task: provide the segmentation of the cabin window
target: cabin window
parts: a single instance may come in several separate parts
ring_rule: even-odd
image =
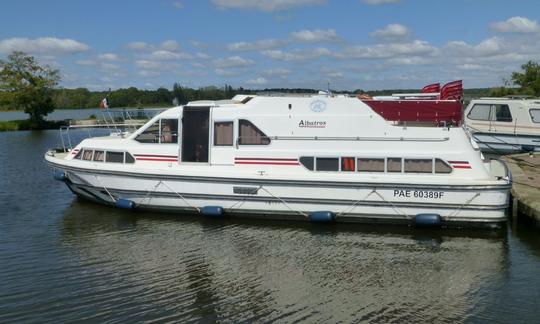
[[[83,151],[81,148],[75,156],[74,159],[81,159],[82,157]]]
[[[512,122],[512,116],[508,105],[492,105],[492,109],[494,109],[496,113],[491,116],[495,116],[495,120],[501,122]]]
[[[82,159],[84,160],[91,161],[92,159],[93,151],[91,150],[84,150],[83,153]]]
[[[385,159],[383,158],[358,158],[357,161],[357,170],[360,172],[384,172],[385,170]]]
[[[316,160],[316,170],[319,171],[339,171],[339,158],[323,158],[317,157]]]
[[[160,130],[159,119],[147,128],[135,138],[135,140],[141,143],[159,143],[159,132]]]
[[[124,161],[124,153],[122,152],[111,152],[107,151],[106,154],[106,162],[119,163],[123,163]]]
[[[540,109],[530,109],[529,111],[531,118],[532,122],[535,123],[540,123]]]
[[[104,151],[97,150],[94,152],[93,161],[99,162],[103,162],[104,160]]]
[[[314,171],[314,157],[300,157],[299,162],[305,167],[309,170]]]
[[[125,163],[135,163],[135,159],[130,153],[126,152],[125,153]]]
[[[342,157],[341,160],[341,171],[352,172],[356,171],[355,170],[355,158],[353,157]]]
[[[270,144],[270,138],[267,136],[253,124],[249,121],[245,120],[239,120],[239,145],[266,145]]]
[[[404,162],[404,171],[408,173],[432,173],[433,171],[433,160],[431,159],[405,159]]]
[[[435,159],[435,173],[450,173],[452,172],[452,168],[444,161],[440,159]]]
[[[475,104],[471,110],[468,115],[468,118],[474,120],[486,120],[486,121],[490,120],[490,117],[491,105],[483,104]]]
[[[178,143],[178,119],[161,119],[160,122],[160,143]]]
[[[400,158],[388,158],[387,161],[387,172],[402,172],[402,159]]]
[[[160,119],[152,124],[134,139],[141,143],[163,143],[165,144],[178,143],[178,119]]]
[[[231,121],[229,122],[214,122],[214,146],[233,146],[233,122]]]
[[[475,104],[469,113],[467,118],[474,120],[494,121],[505,122],[512,122],[512,116],[508,105],[503,105],[499,104],[495,105],[483,104]]]

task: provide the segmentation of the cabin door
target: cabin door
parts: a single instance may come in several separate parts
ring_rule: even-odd
[[[209,159],[209,127],[210,111],[209,107],[184,107],[182,119],[182,131],[181,162],[197,162],[208,163]]]
[[[217,118],[212,121],[212,142],[211,146],[212,150],[211,159],[211,163],[219,165],[234,165],[235,145],[234,137],[236,139],[235,133],[237,121],[225,118],[223,119]]]

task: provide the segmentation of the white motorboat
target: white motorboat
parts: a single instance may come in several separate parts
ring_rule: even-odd
[[[199,101],[166,110],[132,133],[114,133],[109,136],[85,139],[73,148],[62,152],[52,150],[46,153],[45,160],[55,171],[55,178],[63,181],[78,196],[123,208],[194,212],[208,216],[241,215],[265,218],[294,219],[326,221],[450,225],[479,224],[497,225],[505,221],[512,178],[503,162],[484,159],[477,145],[463,127],[415,127],[399,125],[384,118],[367,104],[355,97],[324,95],[293,97],[239,95],[228,101]]]
[[[483,151],[492,153],[503,154],[526,152],[540,151],[540,99],[533,99],[513,98],[482,98],[471,101],[464,113],[465,123],[467,127],[471,132]]]

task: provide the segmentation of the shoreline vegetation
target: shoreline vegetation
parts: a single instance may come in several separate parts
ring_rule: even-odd
[[[255,89],[233,88],[227,85],[222,88],[214,87],[214,86],[195,89],[185,87],[175,84],[172,90],[161,88],[154,90],[141,90],[134,87],[119,89],[111,91],[90,91],[86,88],[68,89],[55,89],[53,93],[53,100],[55,104],[55,110],[72,109],[96,109],[103,98],[107,97],[110,108],[124,108],[128,109],[139,108],[167,108],[172,106],[176,97],[178,105],[183,105],[190,101],[203,100],[217,100],[230,99],[237,94],[316,94],[320,90],[304,88],[277,88]],[[372,96],[383,96],[395,93],[404,93],[419,92],[419,89],[393,89],[365,91],[359,89],[352,91],[331,90],[337,94],[347,94],[351,95],[364,94]],[[492,95],[494,88],[472,88],[464,90],[465,100],[472,98]],[[21,109],[12,109],[5,105],[0,107],[0,111],[21,111]]]
[[[31,122],[31,121],[27,119],[25,120],[20,120],[0,121],[0,132],[9,131],[39,130],[43,130],[58,129],[62,126],[66,126],[69,125],[69,120],[49,121],[45,120],[37,124]]]

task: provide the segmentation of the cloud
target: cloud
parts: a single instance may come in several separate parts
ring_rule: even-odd
[[[402,0],[363,0],[364,3],[370,5],[376,5],[389,4],[398,3]]]
[[[219,68],[218,68],[214,70],[215,74],[226,77],[236,76],[240,74],[240,72],[236,70],[230,70]]]
[[[182,9],[184,8],[184,4],[183,3],[179,1],[174,1],[176,2],[172,2],[174,3],[172,4],[175,9]]]
[[[334,53],[328,49],[323,47],[318,48],[314,48],[306,50],[297,50],[290,52],[279,50],[267,50],[259,52],[263,55],[276,60],[287,61],[298,61],[312,59],[324,56],[330,56]]]
[[[411,35],[411,31],[405,26],[400,24],[389,24],[383,28],[376,30],[370,34],[370,36],[376,38],[387,41],[396,41],[409,39]]]
[[[246,84],[257,86],[260,86],[268,83],[268,80],[266,78],[262,77],[258,77],[258,78],[246,81]]]
[[[374,45],[358,45],[345,48],[342,52],[336,54],[336,56],[340,58],[373,59],[377,59],[392,58],[402,56],[426,56],[435,54],[438,50],[425,41],[416,40],[411,42],[401,43],[378,44]]]
[[[453,41],[449,42],[444,45],[444,50],[448,53],[454,56],[471,57],[482,57],[498,55],[502,54],[508,48],[503,42],[501,38],[497,37],[493,37],[482,41],[476,45],[471,45],[463,41]]]
[[[112,53],[104,53],[99,55],[98,54],[98,58],[101,60],[108,61],[121,61],[122,59],[119,55]]]
[[[195,47],[196,48],[203,49],[208,47],[209,45],[207,43],[200,41],[195,40],[191,40],[190,42],[191,46]]]
[[[164,66],[162,62],[153,61],[147,60],[137,60],[136,62],[135,60],[135,65],[140,68],[145,69],[160,69]]]
[[[394,65],[408,66],[413,65],[428,65],[434,63],[432,62],[434,61],[429,58],[423,57],[414,56],[410,57],[402,57],[392,58],[387,60],[387,63]]]
[[[195,54],[197,58],[207,60],[205,59],[209,59],[211,57],[207,54],[202,52],[198,52]]]
[[[491,29],[498,32],[507,33],[519,33],[523,34],[534,33],[540,32],[540,28],[536,21],[530,20],[523,17],[516,16],[510,18],[505,21],[495,22],[491,24]]]
[[[226,46],[228,50],[233,51],[242,51],[261,50],[274,48],[285,44],[285,41],[281,40],[273,39],[265,39],[252,42],[238,42],[229,44]]]
[[[338,37],[334,29],[322,30],[319,29],[315,30],[305,30],[294,32],[290,35],[292,41],[307,42],[314,42],[333,41],[337,41]]]
[[[230,57],[217,59],[215,60],[214,61],[215,66],[219,68],[243,67],[251,65],[255,63],[254,61],[249,59],[245,59],[239,56],[232,56]]]
[[[137,42],[132,42],[127,45],[128,48],[134,50],[143,50],[151,48],[151,47],[148,43],[139,41],[135,41]]]
[[[187,53],[176,52],[165,50],[155,50],[145,57],[150,60],[163,61],[167,61],[185,59],[191,59],[192,57],[193,56]]]
[[[59,55],[66,54],[72,54],[84,52],[90,50],[90,46],[72,39],[62,39],[51,37],[43,37],[34,39],[24,38],[11,38],[0,40],[0,53],[8,53],[14,51],[21,51],[32,54],[52,54],[50,55],[59,54]]]
[[[168,51],[178,51],[180,48],[180,46],[178,42],[174,40],[166,40],[160,44],[160,49]]]
[[[138,71],[137,74],[138,75],[142,77],[149,78],[154,78],[160,76],[161,74],[161,73],[156,71],[140,70],[142,71]]]
[[[283,76],[291,74],[292,71],[288,69],[282,68],[276,68],[274,69],[268,69],[263,71],[264,74],[272,76],[274,75]]]
[[[280,11],[303,6],[309,6],[326,4],[328,0],[212,0],[213,4],[222,9],[233,9],[252,10],[268,12]]]

